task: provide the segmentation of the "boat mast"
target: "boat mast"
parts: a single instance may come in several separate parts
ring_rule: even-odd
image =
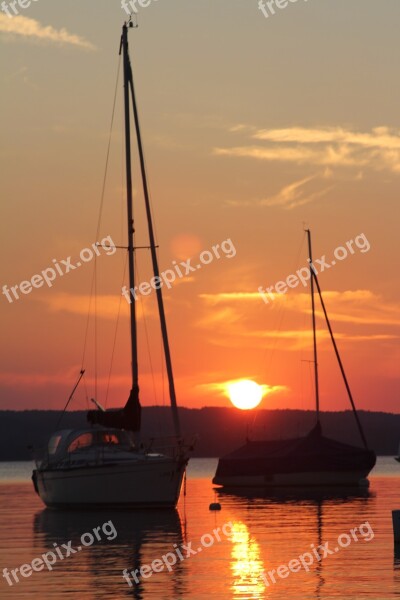
[[[309,256],[309,260],[311,277],[310,282],[311,286],[312,306],[313,329],[314,341],[315,384],[316,392],[317,417],[317,421],[319,424],[319,398],[318,375],[317,353],[315,315],[314,288],[314,283],[316,285],[322,308],[336,356],[346,389],[352,408],[357,425],[364,447],[368,450],[368,445],[355,405],[350,388],[339,353],[327,312],[316,272],[314,270],[312,262],[311,233],[309,229],[306,230],[308,238]]]
[[[132,100],[135,125],[143,188],[148,228],[151,255],[154,277],[160,281],[160,274],[157,257],[154,230],[152,219],[151,209],[143,147],[135,91],[131,64],[129,59],[127,31],[128,31],[128,25],[124,24],[123,31],[124,59],[125,65],[125,53],[126,57],[127,72],[124,68],[125,78],[125,95],[128,94],[127,89],[128,83],[130,88]],[[156,293],[160,322],[166,366],[169,385],[169,391],[175,434],[179,438],[181,434],[172,364],[165,313],[161,286],[156,286]],[[130,282],[132,290],[135,286]],[[128,101],[128,112],[129,110],[129,99]],[[131,302],[131,307],[135,303]]]
[[[316,410],[317,424],[320,425],[320,413],[319,390],[318,368],[317,355],[317,345],[316,328],[315,309],[314,286],[314,273],[313,269],[312,256],[311,233],[309,229],[306,230],[308,239],[309,261],[311,275],[310,282],[310,288],[312,307],[313,342],[314,362],[315,395],[316,405]]]
[[[336,343],[331,325],[328,316],[317,276],[313,272],[313,277],[315,281],[325,318],[327,324],[331,339],[342,376],[348,395],[353,411],[359,432],[365,448],[368,450],[369,448],[355,405],[350,388],[340,356]]]
[[[128,48],[128,25],[126,22],[122,29],[121,47],[123,54],[124,92],[125,139],[126,171],[127,203],[128,239],[129,275],[129,287],[134,290],[135,284],[134,257],[134,226],[132,196],[132,175],[131,152],[130,117],[129,82],[131,69]],[[139,397],[138,370],[137,335],[136,320],[136,302],[130,302],[131,349],[132,387],[131,395],[138,401]]]

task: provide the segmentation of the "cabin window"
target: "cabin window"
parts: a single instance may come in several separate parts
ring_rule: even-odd
[[[115,445],[120,443],[119,437],[114,433],[103,433],[101,437],[101,443],[104,444],[115,444]]]
[[[83,434],[77,438],[70,444],[68,448],[68,452],[73,452],[81,448],[91,446],[93,442],[93,435],[90,433],[87,433]]]

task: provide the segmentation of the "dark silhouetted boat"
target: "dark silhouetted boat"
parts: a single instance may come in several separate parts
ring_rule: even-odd
[[[348,487],[368,485],[367,477],[376,462],[376,455],[368,446],[366,439],[352,396],[328,317],[316,272],[313,268],[312,260],[311,233],[307,230],[310,270],[311,274],[310,283],[312,310],[315,390],[317,423],[306,436],[284,440],[264,441],[253,441],[247,440],[245,445],[220,459],[213,483],[228,488],[242,487],[257,488],[282,487],[332,487],[343,486]],[[364,448],[353,446],[323,436],[320,420],[320,411],[315,310],[314,283],[317,289],[330,335]]]

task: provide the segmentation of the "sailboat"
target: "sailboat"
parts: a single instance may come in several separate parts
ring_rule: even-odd
[[[80,430],[61,430],[51,436],[45,455],[38,461],[32,477],[36,492],[47,506],[53,508],[105,508],[134,507],[141,508],[164,507],[173,508],[177,505],[191,447],[185,443],[181,436],[180,426],[162,292],[159,286],[156,293],[169,387],[169,391],[175,436],[164,440],[147,442],[140,438],[141,420],[141,407],[139,395],[138,353],[135,302],[130,303],[130,329],[132,368],[132,385],[128,400],[123,409],[106,411],[95,401],[97,409],[88,412],[88,427]],[[130,289],[135,287],[134,237],[133,216],[130,113],[132,103],[149,235],[149,247],[151,254],[154,276],[159,278],[159,271],[148,189],[142,142],[128,44],[128,32],[133,23],[129,20],[122,28],[120,51],[123,55],[126,173],[129,276]],[[83,369],[69,401],[84,373]]]
[[[266,488],[277,487],[335,487],[339,486],[352,487],[368,485],[367,477],[376,462],[376,455],[369,447],[356,409],[325,306],[316,272],[313,268],[312,257],[311,232],[307,229],[310,271],[310,286],[312,313],[315,395],[316,409],[316,424],[307,436],[283,440],[255,441],[248,440],[244,446],[219,459],[213,483],[227,488],[244,487]],[[314,287],[316,287],[339,366],[353,411],[362,442],[364,447],[352,446],[323,436],[320,418],[320,408],[317,351],[317,337],[315,311]]]

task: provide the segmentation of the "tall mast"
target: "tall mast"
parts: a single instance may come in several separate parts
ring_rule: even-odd
[[[124,23],[122,31],[121,47],[123,54],[124,92],[125,137],[126,173],[127,201],[128,248],[129,266],[129,287],[134,290],[135,284],[134,257],[134,227],[132,197],[132,176],[131,153],[130,116],[129,83],[131,69],[128,48],[128,24]],[[139,395],[138,374],[137,330],[136,327],[136,306],[135,302],[130,302],[131,345],[132,383],[132,389],[131,393],[137,400]]]
[[[314,363],[315,394],[317,423],[318,425],[320,422],[320,413],[319,390],[318,368],[317,351],[316,323],[315,314],[314,282],[314,273],[313,269],[312,256],[311,233],[309,229],[306,230],[308,239],[309,261],[311,275],[310,280],[310,288],[312,308],[313,341]]]
[[[159,278],[160,274],[156,250],[154,230],[152,219],[151,209],[144,155],[139,119],[134,86],[132,69],[128,54],[127,25],[125,24],[123,29],[124,61],[124,66],[126,64],[126,72],[124,67],[125,83],[125,96],[129,95],[127,89],[129,83],[132,100],[135,125],[142,180],[149,236],[150,247],[153,270],[155,277]],[[161,289],[158,285],[156,289],[156,293],[165,358],[169,387],[169,391],[175,434],[179,438],[181,434],[172,365],[163,298]],[[129,97],[125,104],[125,110],[129,109]],[[134,289],[134,283],[130,282],[130,287]],[[132,232],[132,248],[133,246],[133,230]],[[137,358],[136,360],[136,371],[137,369]],[[125,50],[126,52],[126,62],[125,59]],[[131,306],[135,304],[132,301]]]
[[[321,304],[332,342],[336,356],[343,379],[348,395],[352,408],[359,432],[364,445],[367,451],[369,449],[367,441],[359,418],[357,412],[350,388],[340,356],[326,309],[318,279],[315,273],[313,273],[312,276],[315,281]]]

